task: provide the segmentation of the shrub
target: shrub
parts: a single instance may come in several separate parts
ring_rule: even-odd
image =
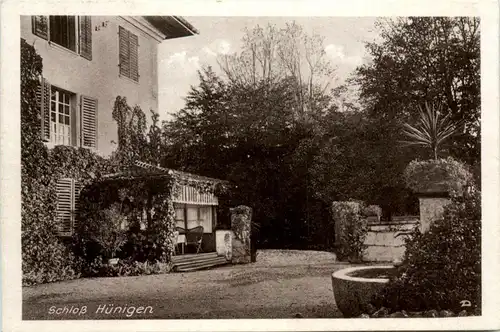
[[[449,192],[455,192],[460,193],[465,185],[469,183],[473,180],[471,173],[465,165],[449,156],[447,159],[443,159],[422,161],[415,160],[410,163],[404,171],[404,177],[407,186],[415,192],[419,192],[423,193],[431,191]]]
[[[97,218],[92,218],[87,220],[87,226],[86,230],[88,233],[88,237],[100,246],[105,257],[110,258],[114,258],[117,252],[121,250],[122,246],[127,242],[126,224],[127,220],[124,214],[123,214],[119,203],[114,203],[109,207],[100,211],[96,214]]]
[[[460,301],[467,300],[472,303],[471,309],[481,308],[481,216],[480,193],[471,187],[470,186],[463,196],[454,196],[450,204],[446,206],[443,219],[433,223],[428,232],[422,234],[417,230],[407,241],[403,265],[399,268],[397,276],[392,280],[376,301],[381,304],[394,310],[425,310],[432,309],[441,310],[445,309],[460,310]]]
[[[366,221],[361,215],[362,205],[358,202],[354,202],[333,202],[332,207],[332,216],[336,225],[336,238],[338,239],[337,248],[337,255],[340,261],[346,259],[351,262],[358,262],[362,261],[364,251],[366,247],[364,244],[367,232],[367,226]]]
[[[105,264],[99,255],[85,270],[84,276],[89,277],[113,277],[134,276],[170,273],[172,266],[170,263],[165,263],[157,261],[153,262],[140,262],[128,259],[119,260],[117,264],[113,265]]]
[[[382,214],[382,209],[377,205],[369,205],[363,209],[363,213],[362,214],[367,217],[373,216],[380,217]]]

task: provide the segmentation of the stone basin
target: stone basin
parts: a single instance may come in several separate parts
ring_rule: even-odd
[[[379,265],[377,266],[361,266],[348,268],[337,271],[332,274],[332,284],[335,301],[338,308],[346,318],[357,317],[363,313],[366,307],[377,293],[380,292],[389,281],[390,276],[396,272],[396,268],[392,265]]]

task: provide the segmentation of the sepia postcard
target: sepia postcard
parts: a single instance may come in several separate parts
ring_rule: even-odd
[[[83,1],[1,2],[1,117],[2,327],[4,331],[94,330],[98,331],[399,330],[500,330],[497,274],[500,266],[499,187],[499,4],[495,1],[352,1],[347,3],[320,1]]]

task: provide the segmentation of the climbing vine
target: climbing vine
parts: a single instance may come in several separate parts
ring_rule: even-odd
[[[204,193],[223,194],[229,188],[223,183],[217,183],[201,178],[193,178],[181,172],[172,171],[153,176],[122,178],[108,175],[117,174],[136,160],[142,160],[155,164],[161,142],[157,123],[159,118],[153,115],[153,126],[146,136],[145,117],[140,107],[129,108],[125,97],[117,97],[112,117],[119,123],[119,151],[107,160],[88,149],[69,146],[57,146],[49,150],[41,138],[41,119],[37,95],[43,68],[42,60],[33,47],[21,38],[21,130],[22,256],[23,284],[28,285],[75,278],[92,270],[98,270],[107,254],[92,232],[90,225],[101,225],[104,217],[103,211],[118,202],[121,207],[120,212],[128,222],[126,243],[121,251],[122,257],[136,261],[167,264],[175,247],[172,240],[175,224],[175,212],[171,195],[178,191],[182,185],[189,185]],[[72,239],[63,239],[58,236],[57,205],[57,183],[62,178],[72,178],[81,185],[78,213],[75,217],[76,227]]]
[[[22,197],[21,226],[23,284],[27,285],[74,278],[79,276],[80,262],[58,236],[58,224],[56,216],[57,199],[56,190],[56,185],[59,179],[65,177],[71,177],[81,181],[83,185],[99,180],[103,173],[113,168],[106,160],[86,149],[58,146],[53,149],[47,149],[41,138],[41,120],[37,96],[37,92],[43,69],[42,59],[36,52],[33,46],[21,38],[21,191]]]

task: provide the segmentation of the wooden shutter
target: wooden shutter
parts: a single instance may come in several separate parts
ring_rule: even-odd
[[[48,40],[48,34],[49,34],[48,30],[49,26],[48,21],[48,17],[46,16],[32,16],[32,33],[44,39]]]
[[[130,74],[130,78],[136,81],[140,80],[139,79],[138,64],[138,36],[133,34],[129,32],[129,52]]]
[[[74,204],[73,198],[74,196],[73,180],[69,178],[63,178],[58,181],[56,185],[57,195],[57,217],[59,229],[59,234],[62,236],[67,236],[71,235],[72,227]]]
[[[86,147],[93,148],[97,148],[97,117],[98,103],[97,99],[82,95],[80,104],[81,106],[81,146]]]
[[[130,77],[130,71],[129,48],[129,32],[125,29],[120,26],[119,29],[119,61],[120,75],[127,76],[125,77]]]
[[[91,61],[92,59],[92,31],[91,16],[81,16],[80,19],[80,55],[84,58]]]
[[[82,182],[74,181],[74,195],[73,200],[74,204],[73,217],[73,231],[78,225],[77,223],[78,219],[79,207],[80,207],[79,203],[79,199],[80,193],[83,188]]]
[[[42,140],[46,141],[50,141],[50,118],[51,96],[51,85],[46,79],[42,78],[37,92],[38,104],[40,108],[41,120],[41,136]]]

